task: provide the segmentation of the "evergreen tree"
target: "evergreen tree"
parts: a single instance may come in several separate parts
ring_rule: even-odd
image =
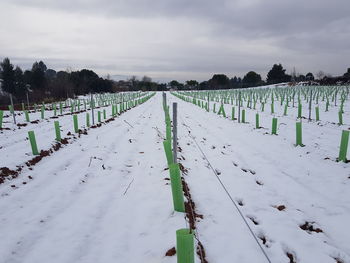
[[[14,67],[11,63],[9,59],[10,58],[5,58],[1,64],[0,62],[0,77],[2,80],[2,90],[6,92],[8,92],[14,94],[15,90],[15,74]]]
[[[243,81],[243,87],[252,87],[261,85],[262,80],[260,75],[253,71],[250,71],[244,76]]]
[[[186,85],[188,89],[197,89],[197,88],[199,84],[196,80],[188,80],[187,82],[186,80]]]
[[[214,74],[212,78],[212,79],[209,80],[209,85],[211,89],[225,89],[229,88],[229,78],[224,74]]]
[[[274,64],[271,70],[268,72],[267,77],[267,83],[270,84],[275,84],[283,82],[288,82],[291,80],[291,76],[286,74],[285,71],[286,71],[281,64]]]
[[[45,73],[47,69],[46,65],[41,61],[38,63],[39,62],[35,62],[32,66],[31,74],[30,79],[30,84],[33,89],[44,91],[46,86],[46,78]]]
[[[22,69],[18,66],[17,65],[14,71],[14,80],[15,78],[14,87],[14,94],[17,96],[24,96],[25,92],[25,85],[24,77]]]
[[[308,73],[307,73],[305,77],[306,77],[306,80],[311,81],[315,80],[314,79],[314,75],[310,72]]]

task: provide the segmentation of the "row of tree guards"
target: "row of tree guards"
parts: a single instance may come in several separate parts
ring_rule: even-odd
[[[144,94],[140,92],[129,92],[127,93],[113,93],[97,94],[95,95],[91,94],[90,98],[68,99],[64,101],[53,102],[49,104],[44,103],[44,102],[40,105],[36,104],[32,105],[27,104],[27,106],[23,103],[21,104],[22,110],[24,114],[26,122],[30,122],[30,113],[40,112],[41,119],[45,119],[46,111],[52,111],[54,117],[61,115],[65,112],[68,107],[70,114],[78,112],[90,110],[97,107],[106,107],[112,105],[126,103],[130,101],[135,100],[144,96]],[[11,115],[12,113],[14,125],[17,123],[16,118],[16,112],[12,100],[11,101],[11,105],[7,106]],[[0,128],[2,128],[2,118],[4,113],[0,111],[0,116],[2,116],[0,119]]]
[[[165,115],[166,133],[166,137],[163,143],[165,153],[169,170],[173,203],[174,210],[178,212],[184,213],[185,211],[184,196],[183,192],[180,168],[177,162],[177,104],[173,102],[173,128],[172,130],[171,120],[169,112],[169,107],[167,104],[166,95],[167,94],[163,93],[163,107]],[[194,234],[191,229],[187,228],[176,230],[176,245],[177,263],[194,263]]]
[[[111,117],[115,117],[132,108],[145,102],[155,95],[155,93],[150,94],[146,92],[143,96],[138,98],[134,100],[131,100],[125,103],[121,103],[118,108],[118,105],[111,105]],[[28,136],[30,143],[33,155],[40,155],[38,148],[34,131],[28,131]],[[56,141],[60,142],[62,138],[61,135],[61,127],[58,121],[54,121],[55,139]],[[78,115],[73,115],[73,127],[75,133],[79,133]],[[105,108],[102,113],[98,110],[97,119],[98,123],[101,123],[102,121],[101,115],[103,114],[104,121],[107,117]],[[90,113],[86,112],[86,123],[85,128],[91,127],[90,122]],[[94,114],[93,112],[92,110],[92,114]],[[93,123],[94,126],[94,120]],[[119,107],[119,112],[118,110]]]
[[[209,102],[210,104],[210,94],[207,98],[208,100],[204,102],[202,99],[196,97],[193,92],[172,92],[171,94],[186,102],[192,103],[204,109],[208,112],[210,111]],[[343,130],[342,132],[339,151],[338,160],[339,161],[347,162],[347,153],[349,138],[349,130]],[[241,92],[238,92],[237,100],[238,110],[238,115],[236,119],[236,107],[232,106],[231,120],[238,120],[238,123],[246,123],[246,113],[245,109],[241,109],[242,101],[242,96]],[[295,146],[305,146],[302,141],[302,135],[301,108],[301,104],[299,101],[298,108],[298,117],[300,120],[296,122],[296,133]],[[342,93],[342,98],[341,109],[338,114],[339,118],[339,125],[343,125],[343,120],[342,116],[344,104],[345,99],[348,97],[348,93]],[[215,102],[213,105],[213,112],[226,118],[226,113],[224,107],[224,103],[223,100],[217,112]],[[278,120],[276,117],[272,117],[271,134],[277,135]],[[259,113],[255,113],[255,128],[260,130],[260,118]],[[284,110],[284,116],[288,115],[287,114],[287,109],[289,105],[287,100]],[[316,120],[319,120],[319,107],[316,107]],[[271,114],[275,113],[273,103],[271,105]],[[262,111],[264,111],[264,104],[262,104]],[[310,100],[311,103],[311,97]]]

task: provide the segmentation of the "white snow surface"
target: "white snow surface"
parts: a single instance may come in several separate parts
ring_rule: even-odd
[[[255,111],[247,109],[247,124],[240,124],[230,119],[230,105],[225,105],[227,118],[223,117],[181,100],[167,92],[168,105],[178,102],[178,142],[181,150],[178,154],[179,161],[189,171],[184,177],[189,187],[198,214],[202,214],[204,218],[197,222],[197,237],[203,244],[208,262],[223,262],[258,263],[268,262],[229,196],[239,208],[260,244],[272,262],[290,262],[286,253],[292,254],[296,263],[323,263],[350,262],[350,231],[347,225],[350,220],[350,171],[348,163],[339,163],[335,161],[338,154],[341,130],[350,128],[347,119],[349,112],[344,113],[345,126],[339,127],[331,123],[335,113],[321,111],[321,122],[303,122],[303,142],[305,147],[295,147],[295,110],[290,110],[288,116],[282,117],[283,109],[276,106],[276,114],[279,118],[278,135],[270,135],[271,115],[266,112],[260,118],[262,129],[254,129],[254,119]],[[161,92],[148,101],[124,113],[109,123],[98,128],[88,130],[88,135],[83,135],[33,166],[31,170],[25,167],[18,177],[0,185],[0,262],[8,263],[69,262],[144,262],[149,263],[176,262],[176,256],[166,257],[165,252],[176,245],[175,230],[187,227],[184,215],[173,211],[170,184],[164,179],[169,177],[162,143],[165,133],[165,126]],[[5,166],[14,169],[32,157],[26,132],[31,129],[35,130],[40,149],[48,149],[54,141],[53,119],[47,119],[36,126],[32,125],[18,129],[0,131],[0,167]],[[72,116],[66,116],[59,119],[64,132],[73,131]],[[323,232],[307,232],[299,227],[308,221],[315,228],[320,228]],[[285,205],[285,210],[280,211],[275,207]],[[10,119],[6,119],[5,127],[10,127]],[[218,177],[227,190],[227,194],[218,179]]]

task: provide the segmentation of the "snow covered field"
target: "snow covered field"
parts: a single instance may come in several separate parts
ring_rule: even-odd
[[[295,125],[297,108],[289,108],[287,116],[283,116],[283,107],[276,104],[275,114],[278,118],[278,135],[271,135],[271,115],[268,110],[260,114],[260,129],[255,129],[254,120],[256,110],[246,108],[246,124],[231,120],[231,104],[225,104],[226,118],[187,102],[167,93],[168,105],[178,102],[178,159],[188,173],[182,174],[189,187],[198,214],[204,215],[196,224],[196,237],[203,244],[208,262],[284,262],[319,263],[350,262],[350,230],[346,229],[350,218],[350,171],[348,163],[336,162],[338,156],[341,131],[350,128],[350,115],[345,103],[344,114],[344,125],[337,126],[337,107],[330,107],[329,112],[320,111],[321,117],[319,122],[303,120],[303,142],[306,147],[295,147]],[[114,120],[73,139],[58,151],[43,159],[33,167],[24,168],[17,178],[0,183],[0,262],[176,262],[176,256],[164,256],[176,243],[175,230],[189,226],[183,214],[173,211],[167,164],[162,143],[165,136],[164,116],[161,92],[157,94],[148,101],[120,115]],[[0,167],[6,166],[12,169],[32,158],[29,143],[26,137],[27,127],[14,130],[3,130],[0,134]],[[35,125],[36,136],[42,138],[40,148],[47,150],[54,141],[53,119]],[[73,132],[72,116],[61,117],[65,132]],[[221,104],[217,102],[216,111]],[[196,262],[201,262],[197,255]]]

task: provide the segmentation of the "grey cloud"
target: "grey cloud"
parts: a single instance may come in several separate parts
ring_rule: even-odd
[[[348,65],[350,50],[348,44],[350,40],[350,4],[349,0],[249,0],[222,0],[218,1],[182,0],[173,1],[163,0],[85,0],[73,1],[63,0],[59,1],[37,0],[3,0],[2,2],[22,8],[23,6],[36,9],[47,9],[63,13],[82,14],[94,17],[102,17],[112,20],[125,18],[147,20],[161,18],[171,21],[195,21],[197,25],[192,28],[194,37],[198,35],[198,24],[206,29],[203,36],[205,43],[199,43],[197,47],[190,38],[188,43],[174,43],[174,49],[170,53],[167,46],[158,45],[159,53],[157,57],[153,52],[151,56],[133,57],[128,54],[123,57],[114,57],[123,62],[116,65],[109,61],[97,63],[93,61],[87,62],[82,58],[78,64],[93,66],[102,70],[150,72],[170,72],[174,71],[200,73],[231,72],[239,74],[243,74],[249,70],[255,70],[264,75],[273,63],[280,62],[291,67],[296,66],[306,71],[310,71],[325,68],[329,71],[342,73]],[[322,57],[328,58],[329,63],[322,62]],[[50,60],[58,65],[65,64],[58,61]],[[183,30],[180,26],[172,30]],[[144,39],[140,38],[141,44]]]
[[[91,13],[95,15],[107,15],[113,17],[183,17],[201,19],[223,25],[227,28],[241,28],[247,31],[251,30],[255,33],[262,34],[297,32],[302,32],[321,28],[334,21],[349,17],[350,8],[350,4],[348,0],[337,0],[333,1],[325,0],[296,0],[292,1],[286,0],[223,0],[219,1],[181,0],[174,1],[164,0],[87,0],[74,1],[64,0],[59,1],[35,0],[6,0],[8,3],[39,8],[60,9],[69,12],[83,12]]]

